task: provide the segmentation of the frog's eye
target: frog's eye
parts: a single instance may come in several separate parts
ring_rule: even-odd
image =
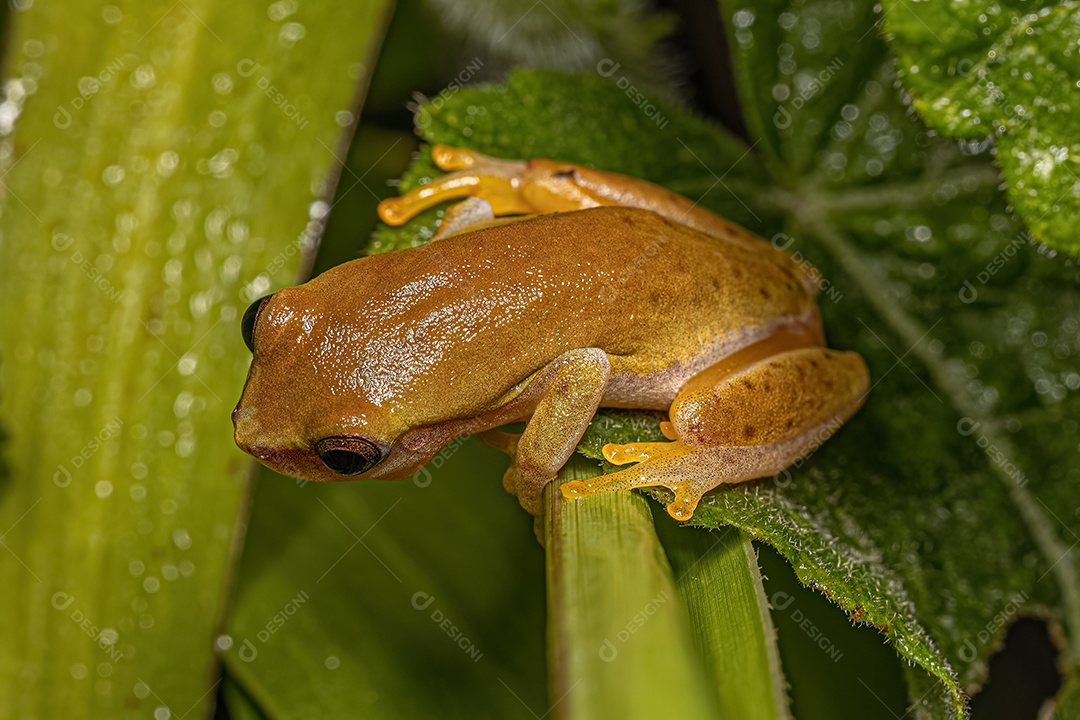
[[[272,294],[261,297],[249,305],[242,318],[241,325],[241,331],[244,342],[250,351],[254,354],[254,332],[258,319],[260,313],[265,304],[272,296]]]
[[[383,456],[381,449],[371,441],[359,436],[339,436],[325,438],[315,443],[314,449],[326,466],[338,474],[347,475],[356,475],[364,472],[372,468],[382,460]]]

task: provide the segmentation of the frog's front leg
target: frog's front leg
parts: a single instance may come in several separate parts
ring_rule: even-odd
[[[675,500],[667,507],[670,515],[680,521],[690,520],[702,495],[717,486],[773,476],[818,447],[859,408],[868,388],[868,372],[859,355],[815,347],[780,353],[733,374],[722,362],[686,382],[670,409],[672,423],[664,432],[675,436],[675,442],[637,443],[604,446],[603,453],[614,464],[638,463],[627,470],[561,485],[565,498],[577,498],[604,492],[650,486],[663,486],[675,491]]]
[[[606,388],[610,373],[610,362],[603,350],[588,348],[565,352],[538,373],[523,391],[521,400],[536,405],[524,431],[519,437],[496,431],[481,436],[482,440],[515,455],[503,481],[506,489],[517,496],[522,506],[533,515],[540,514],[542,493],[545,485],[553,480],[574,451],[582,435],[595,413]]]

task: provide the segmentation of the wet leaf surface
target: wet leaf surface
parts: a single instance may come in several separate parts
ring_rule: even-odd
[[[1080,4],[1066,0],[1062,2],[901,3],[885,12],[883,22],[891,45],[900,56],[896,73],[913,96],[914,106],[930,125],[951,136],[976,140],[993,137],[996,144],[996,157],[1007,182],[1009,198],[1039,241],[1073,255],[1080,254],[1080,244],[1075,229],[1080,213],[1080,163],[1075,156],[1080,138],[1075,121],[1076,92],[1080,78]]]
[[[869,30],[874,16],[864,5],[809,4],[795,10],[776,4],[727,8],[742,98],[754,141],[750,148],[676,107],[656,102],[664,127],[635,106],[611,78],[520,71],[505,85],[463,90],[437,110],[422,135],[430,142],[463,145],[500,157],[551,157],[649,178],[740,222],[822,270],[821,306],[831,347],[860,351],[870,364],[873,389],[862,411],[808,459],[775,479],[718,491],[699,507],[694,525],[733,525],[774,546],[788,559],[803,582],[826,593],[858,622],[876,625],[899,655],[914,664],[907,672],[911,702],[921,718],[963,714],[965,688],[979,682],[1002,625],[1020,609],[1046,608],[1073,638],[1078,630],[1075,540],[1077,409],[1077,268],[1035,251],[1006,207],[991,157],[933,135],[904,108],[883,44],[872,34],[853,46],[850,34]],[[636,434],[656,439],[655,417],[605,411],[592,426],[580,449],[594,458],[603,442]],[[377,250],[407,246],[431,231],[437,211],[399,229],[382,229],[375,239]],[[424,155],[405,179],[406,188],[436,174]],[[797,106],[791,94],[809,75],[819,83]],[[853,692],[874,692],[851,678]]]

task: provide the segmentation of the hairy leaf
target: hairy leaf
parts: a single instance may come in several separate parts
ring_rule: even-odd
[[[913,95],[914,105],[929,125],[951,136],[976,139],[995,137],[998,161],[1007,182],[1009,197],[1038,240],[1074,255],[1080,254],[1080,242],[1074,229],[1080,216],[1080,161],[1077,157],[1080,135],[1075,121],[1077,88],[1080,81],[1080,4],[1072,1],[1038,1],[1019,3],[979,2],[967,3],[899,2],[884,13],[884,23],[890,42],[899,55],[898,75]]]
[[[906,112],[882,43],[870,32],[874,19],[868,6],[811,3],[794,10],[775,2],[767,12],[759,5],[727,8],[742,101],[755,142],[743,148],[724,132],[673,106],[657,103],[664,127],[640,111],[610,78],[517,72],[507,85],[466,89],[436,110],[422,135],[430,142],[465,145],[499,157],[552,157],[650,178],[746,225],[798,257],[809,258],[822,272],[821,305],[831,346],[861,351],[871,367],[873,388],[865,408],[810,458],[772,480],[721,490],[702,503],[693,523],[704,526],[733,525],[781,550],[805,583],[826,593],[859,622],[874,624],[913,667],[908,673],[912,704],[921,718],[964,714],[963,688],[977,685],[1004,623],[1019,610],[1043,605],[1073,634],[1078,631],[1076,565],[1069,548],[1076,526],[1074,507],[1077,394],[1077,271],[1033,251],[1007,210],[990,157],[936,137]],[[655,416],[607,412],[594,423],[581,448],[594,457],[606,438],[622,439]],[[404,246],[431,230],[432,214],[396,230],[383,229],[375,238],[381,249]],[[422,157],[405,185],[431,175]],[[803,40],[811,29],[820,42]]]

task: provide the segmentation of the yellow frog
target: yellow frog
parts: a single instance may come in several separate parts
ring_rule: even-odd
[[[678,520],[689,520],[703,494],[717,486],[775,475],[816,447],[858,409],[868,389],[868,370],[858,354],[827,349],[816,304],[817,278],[764,240],[665,189],[641,180],[552,160],[497,160],[465,149],[436,146],[434,162],[449,173],[379,207],[383,221],[398,226],[424,209],[453,198],[467,198],[448,210],[433,241],[420,247],[361,258],[252,303],[242,322],[243,337],[254,354],[249,376],[233,416],[236,444],[276,471],[312,481],[410,477],[452,439],[473,433],[514,456],[503,483],[531,514],[540,513],[542,491],[569,458],[598,407],[667,410],[662,432],[671,441],[607,445],[602,452],[612,463],[633,465],[612,474],[561,485],[566,499],[645,486],[665,486],[676,494],[667,511]],[[528,420],[524,433],[514,436],[494,428]]]

